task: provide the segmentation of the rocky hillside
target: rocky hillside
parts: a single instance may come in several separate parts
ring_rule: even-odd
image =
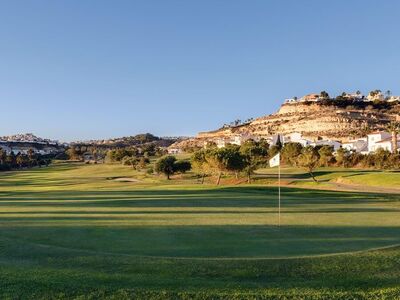
[[[309,139],[313,140],[318,138],[339,140],[343,142],[353,138],[365,136],[369,132],[385,128],[386,124],[392,120],[400,120],[400,104],[397,102],[374,102],[337,101],[329,100],[331,101],[311,102],[304,102],[289,104],[283,104],[276,113],[258,118],[248,124],[234,127],[223,128],[213,131],[199,133],[196,138],[173,145],[172,147],[184,148],[190,146],[202,146],[204,142],[223,137],[229,137],[241,134],[262,137],[270,136],[278,133],[285,134],[295,132],[299,132]]]

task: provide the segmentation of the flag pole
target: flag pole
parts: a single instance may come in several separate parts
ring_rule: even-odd
[[[278,227],[280,227],[281,223],[281,176],[280,163],[279,161],[278,170]]]

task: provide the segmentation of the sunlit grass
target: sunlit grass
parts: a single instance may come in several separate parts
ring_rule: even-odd
[[[400,253],[398,248],[375,251],[368,250],[400,244],[400,195],[329,191],[282,187],[282,210],[281,227],[277,227],[277,187],[258,184],[235,186],[200,185],[191,174],[176,177],[170,181],[161,176],[152,176],[118,164],[108,165],[87,165],[76,163],[60,163],[47,168],[0,173],[0,297],[5,298],[32,298],[33,294],[46,298],[72,297],[83,295],[99,298],[142,295],[138,298],[179,298],[177,292],[212,299],[220,297],[231,298],[235,295],[270,295],[271,300],[288,293],[292,297],[304,295],[319,297],[327,292],[331,298],[348,293],[349,297],[362,291],[364,297],[380,292],[392,296],[399,292]],[[351,174],[347,171],[331,169],[318,174],[320,179],[331,180]],[[288,169],[287,174],[295,175],[304,184],[312,184],[304,173]],[[136,178],[139,182],[118,182],[112,179],[121,177]],[[360,171],[352,170],[354,177],[364,176]],[[364,175],[381,176],[380,172]]]

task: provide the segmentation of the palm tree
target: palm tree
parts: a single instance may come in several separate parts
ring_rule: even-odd
[[[325,91],[321,91],[320,93],[320,97],[324,99],[328,99],[329,98],[329,94]]]
[[[386,128],[391,133],[392,139],[392,153],[397,153],[397,135],[400,131],[400,122],[397,122],[393,121],[389,123]]]

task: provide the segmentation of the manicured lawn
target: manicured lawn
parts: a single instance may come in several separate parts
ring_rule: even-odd
[[[396,188],[400,189],[400,172],[391,172],[387,171],[385,172],[376,172],[356,174],[352,176],[343,177],[343,182],[349,183],[351,184],[366,185],[370,186]]]
[[[314,174],[318,181],[318,183],[312,182],[310,175],[301,168],[287,167],[282,167],[282,180],[283,184],[288,183],[293,186],[301,187],[320,188],[332,189],[332,183],[336,183],[376,188],[398,189],[400,192],[400,172],[391,170],[355,169],[335,168],[329,167],[317,169]],[[277,180],[277,168],[274,169],[266,168],[257,171],[256,179],[262,180],[263,178],[265,182],[276,184]],[[269,177],[269,181],[265,180],[265,179]]]
[[[172,181],[145,175],[119,165],[58,164],[47,168],[0,174],[0,298],[72,298],[80,296],[84,299],[113,298],[222,298],[226,299],[259,297],[267,299],[286,298],[343,299],[375,299],[400,297],[400,247],[366,251],[400,244],[400,195],[326,191],[289,188],[282,189],[282,226],[277,228],[277,187],[250,185],[219,187],[195,184],[195,180],[182,178]],[[116,177],[137,178],[139,182],[117,182]]]

